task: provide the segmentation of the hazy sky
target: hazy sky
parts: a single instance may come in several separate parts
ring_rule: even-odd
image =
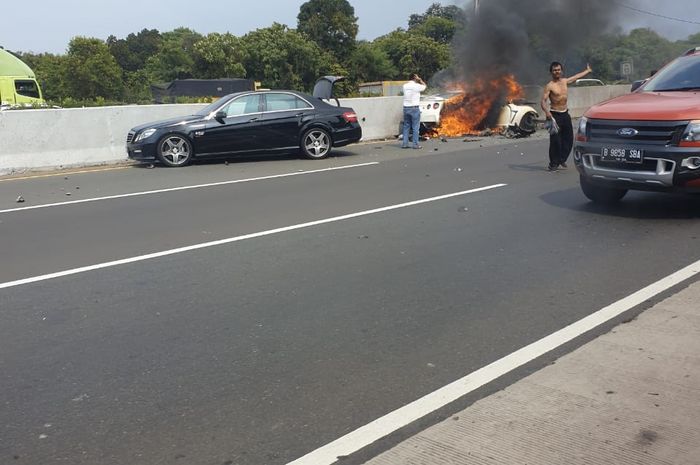
[[[16,2],[9,17],[4,18],[0,33],[0,46],[13,51],[65,53],[70,38],[78,35],[105,39],[111,34],[123,39],[130,33],[154,28],[164,32],[183,25],[203,34],[214,32],[229,32],[239,36],[257,28],[268,27],[275,21],[296,28],[296,17],[303,0],[266,0],[240,1],[207,0],[203,1],[183,0],[142,0],[138,2],[110,0],[34,0],[21,6]],[[359,26],[359,38],[370,40],[400,27],[406,28],[409,15],[423,12],[436,1],[444,5],[460,5],[471,4],[471,0],[350,0],[355,10]],[[651,27],[670,39],[679,39],[700,31],[700,24],[690,24],[623,9],[623,17],[618,21],[624,30],[634,27]],[[613,0],[618,3],[657,13],[700,23],[700,11],[697,7],[699,0],[670,0],[662,3],[657,0]]]

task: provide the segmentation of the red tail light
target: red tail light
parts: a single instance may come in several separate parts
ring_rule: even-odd
[[[347,122],[350,123],[354,123],[358,122],[358,118],[356,113],[354,112],[346,112],[342,114],[342,118]]]

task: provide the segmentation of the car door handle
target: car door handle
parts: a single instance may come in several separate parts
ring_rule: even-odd
[[[259,120],[259,117],[253,117],[255,118],[251,118],[248,122],[253,122]]]

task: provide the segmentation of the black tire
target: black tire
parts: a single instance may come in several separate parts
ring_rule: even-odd
[[[620,201],[627,193],[627,189],[623,189],[608,187],[591,183],[584,177],[580,175],[580,183],[582,191],[586,197],[595,203],[606,205],[614,204]]]
[[[180,134],[168,134],[160,139],[157,146],[157,157],[165,166],[172,167],[180,167],[188,165],[191,161],[194,153],[192,145],[188,138]]]
[[[322,128],[311,128],[302,135],[300,146],[302,154],[307,158],[312,159],[322,159],[328,156],[332,147],[332,139],[327,131]]]
[[[526,136],[535,132],[537,128],[537,114],[532,112],[528,112],[522,117],[518,126],[519,131]]]

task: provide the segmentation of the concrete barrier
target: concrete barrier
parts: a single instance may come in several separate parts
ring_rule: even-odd
[[[608,86],[573,87],[569,89],[569,97],[568,102],[570,113],[572,117],[579,117],[583,115],[587,109],[596,104],[628,93],[630,92],[631,85],[612,85]]]
[[[45,109],[0,112],[0,175],[29,170],[107,164],[126,161],[125,141],[128,130],[134,126],[152,121],[191,114],[202,108],[203,104],[182,105],[156,105],[105,107],[74,109]],[[402,116],[402,97],[372,97],[368,98],[340,99],[341,105],[352,107],[356,112],[363,128],[363,134],[365,141],[391,137],[395,135]],[[591,105],[628,92],[630,86],[602,86],[570,89],[569,103],[573,117],[580,116]]]

